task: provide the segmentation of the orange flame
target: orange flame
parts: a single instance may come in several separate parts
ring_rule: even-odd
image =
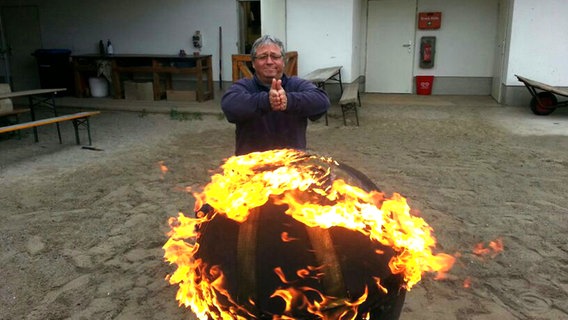
[[[474,247],[473,252],[475,254],[479,256],[490,256],[492,259],[504,250],[504,245],[502,239],[503,238],[497,238],[496,240],[492,241],[491,240],[486,248],[483,243],[479,243]]]
[[[470,288],[472,283],[471,279],[470,277],[466,277],[463,282],[463,287],[466,288]]]
[[[160,161],[159,160],[158,165],[160,169],[161,175],[161,179],[165,179],[164,178],[166,174],[169,170],[167,166],[164,163],[164,161]]]
[[[299,239],[293,237],[292,236],[291,238],[287,232],[282,232],[281,236],[281,240],[284,242],[289,242],[294,241]]]
[[[326,159],[291,150],[275,150],[230,158],[221,166],[222,171],[214,175],[201,193],[194,193],[196,212],[206,203],[214,208],[216,213],[221,214],[239,223],[246,221],[252,209],[262,206],[271,199],[277,204],[287,205],[286,214],[309,227],[331,228],[337,226],[360,232],[372,240],[392,248],[396,253],[388,264],[392,274],[402,274],[407,291],[417,284],[425,272],[435,272],[440,278],[452,267],[455,260],[453,256],[444,253],[434,254],[436,241],[432,234],[432,229],[423,219],[412,214],[405,198],[396,193],[389,198],[379,191],[365,191],[340,179],[334,180],[331,185],[324,183],[329,173],[318,170],[308,170],[297,163],[308,158],[334,163],[332,159]],[[182,304],[190,307],[200,319],[244,319],[240,314],[247,311],[235,303],[226,290],[223,271],[213,266],[205,266],[203,261],[193,256],[199,249],[198,239],[198,226],[212,218],[200,213],[196,219],[187,218],[181,212],[178,217],[170,219],[170,238],[164,246],[166,262],[177,265],[177,270],[167,277],[168,281],[179,286],[176,298]],[[355,319],[357,307],[367,299],[367,291],[360,297],[352,301],[325,296],[318,292],[321,298],[310,302],[305,296],[307,292],[314,293],[314,288],[292,286],[280,270],[275,270],[282,283],[282,287],[273,293],[273,297],[279,297],[284,301],[286,311],[302,306],[323,319]],[[322,270],[318,267],[308,267],[297,271],[299,277],[320,277]],[[342,306],[331,318],[328,309],[338,304]],[[285,312],[273,319],[292,319]],[[282,241],[294,240],[286,234],[281,234]],[[384,291],[379,279],[375,279],[376,285]],[[308,196],[301,193],[309,189]],[[376,254],[383,254],[379,249]]]

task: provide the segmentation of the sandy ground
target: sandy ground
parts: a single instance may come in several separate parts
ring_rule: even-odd
[[[436,280],[428,273],[407,296],[401,319],[568,319],[568,122],[568,110],[559,110],[547,117],[536,117],[526,108],[494,105],[489,98],[426,100],[421,103],[383,99],[379,96],[365,95],[360,111],[361,127],[343,126],[336,106],[326,127],[322,121],[310,124],[308,139],[310,151],[335,158],[364,172],[386,193],[400,192],[433,228],[441,251],[456,255],[458,259],[447,280]],[[233,127],[217,115],[187,116],[183,119],[166,114],[149,114],[141,112],[106,111],[91,120],[95,150],[84,149],[74,144],[71,124],[62,124],[64,144],[58,144],[55,127],[40,127],[40,143],[34,143],[30,131],[21,138],[0,137],[0,319],[193,319],[189,311],[179,307],[174,298],[176,288],[169,286],[164,278],[172,269],[162,258],[168,217],[193,210],[193,198],[184,188],[204,185],[209,179],[209,172],[233,153]],[[493,257],[473,255],[474,245],[502,238],[505,250]],[[165,175],[160,169],[160,163],[170,168]]]

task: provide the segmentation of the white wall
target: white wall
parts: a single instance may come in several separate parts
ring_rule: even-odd
[[[418,0],[418,12],[442,12],[441,28],[436,30],[416,30],[416,40],[415,74],[420,75],[429,74],[438,76],[461,77],[493,77],[494,54],[497,26],[498,0]],[[436,36],[436,47],[435,66],[430,69],[420,69],[419,64],[419,48],[421,36]]]
[[[218,27],[223,27],[223,80],[231,80],[231,54],[237,53],[238,31],[236,0],[169,0],[160,2],[153,0],[83,0],[0,0],[0,5],[39,5],[43,48],[69,48],[76,54],[97,52],[99,40],[112,39],[116,53],[142,53],[175,54],[181,49],[192,53],[191,36],[198,29],[204,35],[202,54],[213,54],[213,78],[218,81]],[[342,75],[345,82],[351,82],[365,71],[364,62],[367,0],[286,0],[286,17],[287,49],[299,51],[299,74],[303,75],[316,68],[337,65],[343,65]],[[492,77],[497,24],[498,0],[418,0],[418,11],[442,11],[442,28],[436,31],[416,30],[416,43],[425,35],[437,36],[436,63],[434,69],[420,69],[416,63],[415,73],[454,77]],[[557,86],[568,86],[568,64],[566,60],[568,49],[565,33],[568,28],[568,0],[513,0],[510,44],[507,48],[509,64],[506,68],[506,85],[519,85],[514,73]],[[416,47],[416,62],[420,52]]]
[[[353,17],[354,11],[353,4],[354,0],[288,0],[287,5],[287,50],[298,50],[299,58],[298,74],[302,76],[317,68],[342,65],[342,79],[346,82],[350,82],[353,77],[353,71],[351,67],[353,57],[357,58],[358,54],[353,52]]]
[[[197,29],[203,36],[202,54],[212,54],[214,80],[218,81],[219,59],[219,25],[223,30],[223,81],[231,81],[231,55],[238,52],[238,36],[237,5],[235,0],[169,0],[165,1],[145,0],[99,0],[95,1],[53,0],[1,0],[0,5],[14,5],[35,4],[39,6],[43,48],[62,48],[71,49],[73,54],[98,53],[98,40],[111,40],[116,53],[177,54],[181,48],[188,53],[195,51],[191,43],[191,37]]]
[[[364,65],[366,48],[365,44],[367,0],[287,0],[287,23],[288,49],[299,51],[299,74],[303,75],[316,68],[342,64],[342,77],[345,82],[351,82],[364,73]],[[494,55],[498,13],[498,0],[418,0],[417,12],[442,11],[442,29],[429,31],[417,30],[415,43],[419,44],[421,36],[437,36],[436,60],[435,67],[431,69],[419,69],[419,46],[415,51],[415,74],[432,74],[437,76],[460,77],[493,77]]]
[[[568,87],[568,39],[567,35],[568,25],[568,0],[548,0],[544,1],[526,0],[515,0],[513,7],[510,46],[506,85],[521,85],[514,75],[516,74],[554,86]]]
[[[352,57],[350,77],[348,80],[346,77],[346,82],[351,82],[364,74],[364,63],[363,63],[365,55],[364,54],[366,46],[365,44],[366,32],[366,1],[359,0],[355,0],[353,4],[352,23],[353,23],[352,40]]]
[[[358,72],[354,76],[365,75],[366,63],[365,65],[367,47],[366,43],[367,35],[367,20],[368,0],[359,0],[359,5],[357,6],[359,11],[359,18],[358,16],[360,34],[357,35],[359,44],[359,51],[357,56],[353,57],[358,59],[359,70],[353,70]]]
[[[287,40],[286,33],[286,0],[261,0],[261,30],[262,34],[269,34],[278,38],[286,45]]]

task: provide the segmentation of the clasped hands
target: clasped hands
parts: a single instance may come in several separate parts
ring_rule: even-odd
[[[286,110],[287,106],[287,100],[286,91],[282,87],[282,80],[273,79],[269,93],[269,99],[272,111],[282,111]]]

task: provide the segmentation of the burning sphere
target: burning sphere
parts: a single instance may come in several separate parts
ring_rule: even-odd
[[[180,213],[178,217],[170,219],[169,239],[164,246],[166,260],[177,267],[167,278],[170,284],[179,286],[176,299],[203,319],[398,319],[404,302],[405,292],[418,282],[425,271],[442,274],[451,268],[455,258],[444,253],[433,254],[436,242],[427,223],[422,219],[412,215],[405,199],[397,193],[388,198],[361,172],[331,159],[294,150],[283,149],[232,157],[226,160],[202,191],[194,193],[196,200],[196,217],[191,219]]]

